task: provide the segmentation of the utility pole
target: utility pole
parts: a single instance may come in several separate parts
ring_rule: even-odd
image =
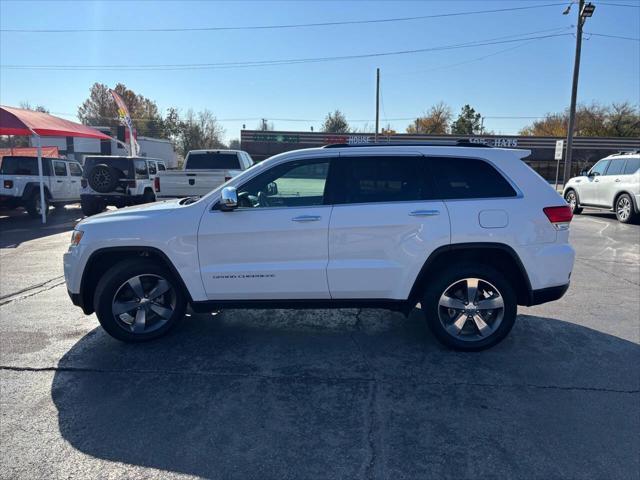
[[[377,68],[376,73],[376,107],[375,130],[375,143],[379,142],[378,141],[379,121],[379,100],[380,78],[380,70],[381,69]]]
[[[596,7],[591,3],[585,4],[585,0],[579,0],[578,19],[576,37],[576,44],[574,64],[572,90],[568,124],[566,157],[564,166],[563,179],[563,183],[566,184],[571,176],[573,136],[574,135],[577,95],[582,41],[583,26],[587,18],[592,16]],[[568,14],[570,10],[571,5],[562,14]]]

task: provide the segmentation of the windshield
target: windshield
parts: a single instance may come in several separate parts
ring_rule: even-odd
[[[234,152],[226,153],[220,152],[192,152],[188,154],[185,166],[185,170],[202,169],[241,169],[238,155]]]

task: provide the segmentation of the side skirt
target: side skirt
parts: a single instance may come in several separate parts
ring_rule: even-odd
[[[400,312],[407,316],[415,306],[415,303],[404,300],[374,299],[311,299],[307,300],[303,299],[295,299],[293,300],[219,300],[191,302],[191,306],[194,311],[198,313],[205,313],[223,309],[325,309],[348,308],[377,308]]]

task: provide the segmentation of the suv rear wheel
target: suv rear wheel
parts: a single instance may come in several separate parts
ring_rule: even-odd
[[[446,346],[457,350],[476,351],[488,348],[500,342],[509,332],[514,324],[517,312],[517,299],[514,289],[504,275],[489,266],[464,264],[452,266],[432,281],[427,288],[423,297],[422,307],[431,330],[439,341]]]
[[[33,218],[38,218],[42,215],[41,204],[41,200],[39,189],[30,196],[26,203],[25,207],[29,215]],[[50,203],[48,198],[45,192],[44,206],[45,212],[49,210]]]
[[[150,340],[164,335],[183,317],[186,306],[186,298],[180,286],[171,273],[161,265],[146,259],[137,258],[120,262],[107,271],[98,283],[95,293],[94,308],[99,321],[105,330],[116,339],[127,342],[140,342]]]
[[[634,206],[631,197],[627,194],[621,194],[616,200],[615,206],[615,211],[617,219],[622,223],[632,223],[636,220],[637,216],[634,210]]]

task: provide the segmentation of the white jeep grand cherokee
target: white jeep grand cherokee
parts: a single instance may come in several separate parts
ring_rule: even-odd
[[[187,303],[197,312],[228,308],[269,308],[381,307],[408,313],[419,303],[435,336],[448,347],[464,350],[480,350],[498,343],[514,325],[518,305],[533,305],[558,299],[567,291],[575,253],[568,241],[571,209],[545,181],[520,160],[528,151],[491,148],[473,144],[451,145],[392,144],[367,146],[340,145],[282,153],[258,164],[202,198],[168,201],[101,214],[78,223],[63,262],[70,299],[88,314],[95,312],[105,331],[121,341],[144,341],[163,335],[182,319]]]

